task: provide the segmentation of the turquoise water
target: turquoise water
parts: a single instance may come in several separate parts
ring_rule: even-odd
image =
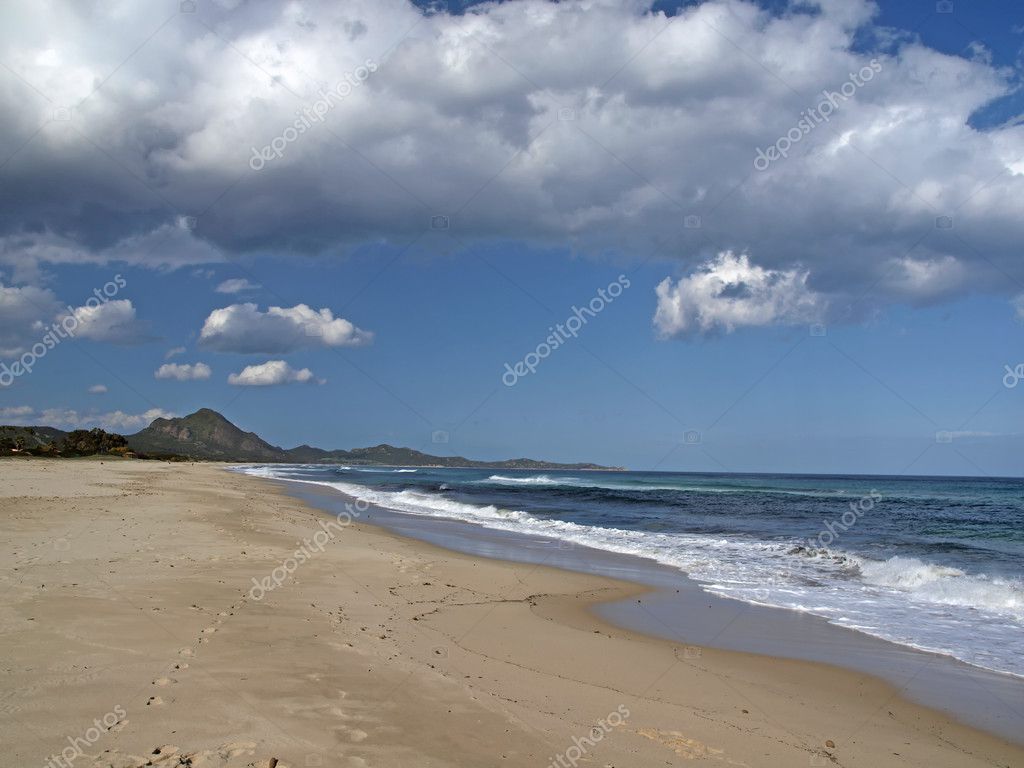
[[[710,594],[819,615],[833,623],[902,644],[948,655],[987,669],[1024,676],[1024,481],[1017,479],[762,475],[618,472],[540,472],[415,468],[380,468],[270,465],[245,469],[254,474],[323,484],[399,513],[455,519],[505,531],[550,537],[575,545],[645,557],[683,571]]]

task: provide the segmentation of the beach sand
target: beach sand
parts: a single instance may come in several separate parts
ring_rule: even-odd
[[[544,567],[468,557],[360,524],[328,529],[329,540],[270,590],[253,589],[332,519],[285,494],[277,484],[224,471],[223,467],[125,460],[0,460],[0,548],[5,564],[0,600],[0,766],[275,766],[474,766],[833,766],[1024,766],[1024,750],[907,701],[894,688],[872,677],[821,664],[683,646],[602,623],[587,607],[598,601],[644,598],[642,587]]]

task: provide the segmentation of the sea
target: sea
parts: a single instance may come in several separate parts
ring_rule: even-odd
[[[819,616],[836,625],[910,647],[944,655],[995,672],[1024,678],[1024,479],[998,478],[678,473],[658,472],[535,471],[305,465],[252,465],[239,470],[259,476],[329,486],[349,496],[402,515],[450,519],[525,536],[540,536],[575,546],[646,558],[684,573],[708,593],[733,600]]]

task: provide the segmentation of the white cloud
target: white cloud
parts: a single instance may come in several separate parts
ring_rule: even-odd
[[[16,419],[16,420],[34,413],[34,408],[30,406],[13,406],[0,408],[0,419]]]
[[[79,322],[74,330],[74,337],[117,343],[133,343],[141,340],[141,331],[137,322],[136,311],[130,299],[111,300],[94,306],[87,305],[74,308],[71,314]]]
[[[49,408],[38,411],[31,407],[23,406],[13,409],[21,412],[14,416],[13,423],[23,425],[49,426],[67,430],[99,428],[114,432],[123,432],[136,431],[148,425],[156,418],[173,418],[175,414],[159,408],[152,408],[142,413],[132,414],[120,410],[104,413],[80,413],[76,410],[64,408]]]
[[[362,330],[344,318],[335,318],[330,309],[324,308],[316,311],[303,303],[291,308],[271,307],[262,313],[254,303],[245,303],[214,310],[206,319],[200,333],[200,344],[217,351],[244,353],[285,353],[304,346],[356,346],[370,343],[373,334]]]
[[[0,283],[0,356],[11,356],[19,354],[36,342],[49,330],[49,322],[53,320],[59,310],[60,305],[55,296],[50,290],[31,286],[15,287],[6,286]]]
[[[247,366],[239,373],[233,373],[229,375],[228,380],[229,384],[240,386],[269,386],[290,383],[306,383],[313,380],[313,374],[307,367],[300,370],[292,369],[287,362],[280,360],[271,360],[262,364]]]
[[[912,301],[929,301],[954,293],[967,278],[967,271],[964,265],[955,258],[949,255],[930,259],[921,259],[906,257],[892,260],[889,265],[890,269],[889,285],[893,292],[904,294]]]
[[[199,362],[195,364],[176,364],[170,363],[161,365],[154,373],[154,377],[158,379],[174,379],[179,381],[198,380],[208,379],[212,372],[210,367],[206,363]]]
[[[175,418],[176,414],[159,408],[151,408],[140,414],[130,414],[119,410],[97,416],[84,416],[85,423],[93,423],[106,429],[119,430],[140,429],[146,427],[154,420],[158,418]]]
[[[824,310],[824,299],[807,287],[808,272],[799,269],[773,270],[753,265],[746,254],[737,255],[727,250],[704,264],[696,271],[674,283],[667,277],[656,287],[657,307],[653,322],[662,338],[721,332],[730,333],[740,327],[779,324],[813,323],[821,318]]]
[[[166,360],[185,353],[187,349],[183,346],[178,346],[168,350],[165,354],[164,359]]]
[[[89,387],[87,391],[91,394],[104,394],[108,392],[108,388],[102,384],[97,384]]]
[[[77,308],[64,307],[51,290],[29,285],[16,287],[0,284],[0,356],[12,356],[20,354],[43,339],[50,332],[56,340],[67,338],[69,331],[74,337],[117,343],[133,343],[142,339],[142,329],[136,317],[136,310],[129,299],[100,301],[96,298]],[[70,322],[69,311],[76,322]]]
[[[247,291],[255,290],[261,287],[259,284],[253,283],[245,278],[234,278],[225,280],[216,287],[216,292],[227,294],[235,294]]]

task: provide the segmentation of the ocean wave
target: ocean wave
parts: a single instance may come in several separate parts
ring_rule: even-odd
[[[1024,623],[1024,585],[1007,580],[981,575],[971,575],[957,568],[927,563],[916,558],[895,556],[883,561],[860,560],[859,569],[866,584],[897,590],[905,593],[914,600],[943,605],[963,606],[990,610],[1011,615]]]
[[[554,479],[546,475],[531,476],[523,477],[510,477],[498,475],[492,475],[486,479],[478,482],[524,485],[552,485],[573,484],[579,480],[576,478],[564,478]]]
[[[472,481],[477,484],[560,488],[571,488],[585,490],[607,490],[642,493],[671,491],[690,493],[734,494],[757,494],[797,496],[816,498],[836,498],[844,496],[846,491],[785,489],[722,485],[717,486],[687,483],[670,483],[654,484],[642,482],[626,482],[618,483],[610,481],[575,477],[562,477],[543,474],[532,476],[514,476],[492,475],[485,479]]]

